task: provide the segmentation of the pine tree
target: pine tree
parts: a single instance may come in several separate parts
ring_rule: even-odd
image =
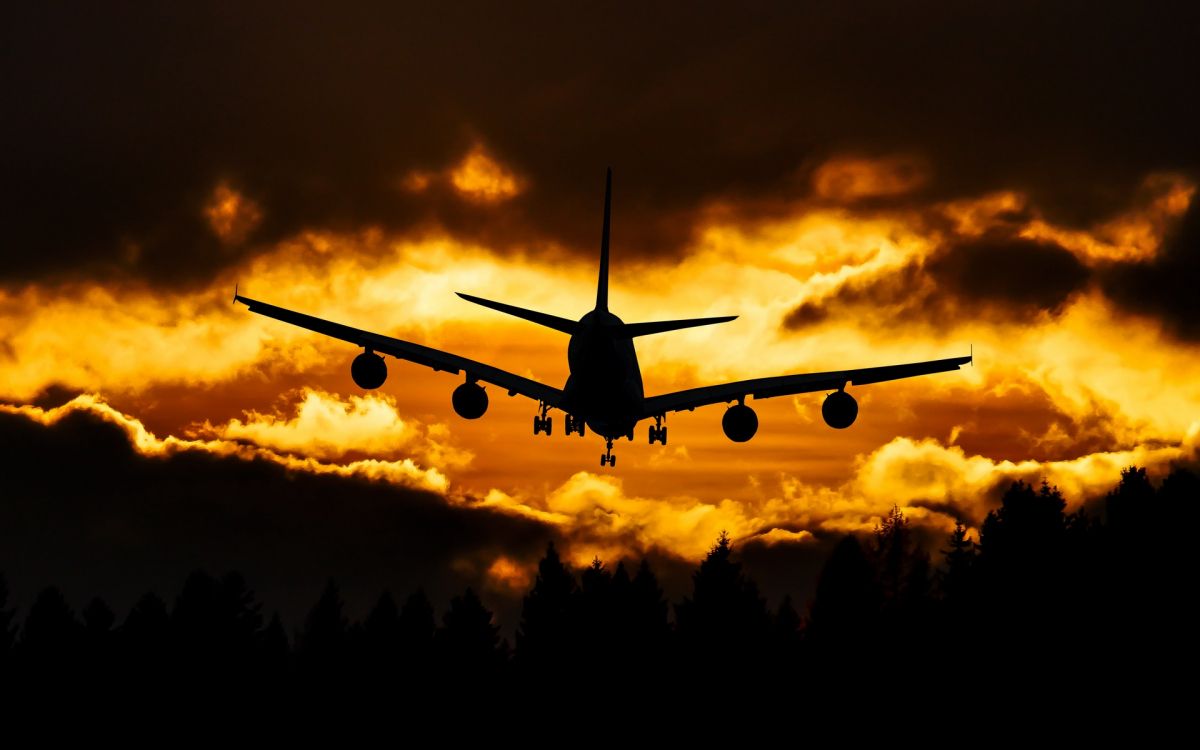
[[[15,609],[6,609],[9,593],[7,581],[4,575],[0,572],[0,667],[4,666],[10,657],[12,648],[16,635],[16,627],[14,623],[16,613]]]
[[[852,535],[847,535],[836,545],[819,574],[815,595],[811,607],[806,639],[812,646],[814,659],[819,663],[827,665],[843,662],[850,666],[863,655],[877,633],[880,605],[880,598],[873,569],[858,539]]]
[[[728,535],[724,530],[693,576],[693,594],[676,607],[676,619],[682,644],[692,664],[698,667],[718,661],[743,669],[755,663],[767,639],[770,622],[764,599],[760,596],[756,585],[743,574],[741,564],[732,559],[732,546]]]
[[[470,587],[463,594],[452,598],[450,606],[443,619],[443,625],[435,634],[440,663],[445,677],[452,680],[488,678],[497,676],[506,659],[506,651],[499,638],[499,627],[493,623],[493,615]]]
[[[257,646],[258,656],[258,665],[261,672],[267,679],[280,683],[284,682],[290,677],[291,669],[291,650],[288,638],[278,612],[274,612],[266,627],[259,633]]]
[[[400,669],[403,645],[399,609],[390,591],[385,590],[362,624],[356,646],[356,657],[360,673],[364,679],[383,687]]]
[[[963,523],[958,522],[948,541],[948,549],[943,550],[944,566],[939,581],[940,592],[943,600],[950,606],[957,606],[966,602],[969,595],[976,557],[975,544],[968,537],[967,527]]]
[[[436,625],[433,608],[423,588],[419,588],[407,598],[400,612],[399,623],[402,655],[405,671],[419,675],[426,674],[432,669],[434,644]]]
[[[347,640],[348,622],[343,612],[344,606],[338,585],[330,578],[318,600],[307,616],[297,644],[297,653],[301,669],[312,679],[327,680],[344,671],[347,654]]]
[[[51,586],[41,591],[29,611],[20,634],[19,649],[23,662],[36,673],[41,673],[48,679],[61,678],[63,671],[72,671],[77,668],[83,645],[83,627],[57,587]]]
[[[139,598],[118,631],[119,651],[130,675],[141,683],[151,682],[170,669],[169,658],[170,621],[165,601],[151,591]]]
[[[536,671],[549,670],[563,673],[573,668],[577,626],[576,585],[574,577],[562,562],[554,545],[550,541],[545,555],[539,563],[535,583],[523,602],[521,623],[516,636],[517,658],[524,667]]]

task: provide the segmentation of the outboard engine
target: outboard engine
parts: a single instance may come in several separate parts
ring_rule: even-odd
[[[822,415],[827,425],[836,429],[845,429],[855,422],[858,412],[858,404],[852,396],[844,391],[838,391],[827,396],[822,406]]]
[[[475,383],[468,382],[460,385],[455,389],[452,395],[452,404],[455,411],[460,417],[467,419],[476,419],[484,415],[489,405],[488,397],[484,388]]]
[[[351,368],[351,375],[356,385],[366,390],[370,390],[378,388],[384,383],[387,377],[387,370],[386,365],[382,357],[370,351],[365,351],[353,360]]]
[[[749,440],[755,435],[758,428],[758,419],[756,413],[749,407],[743,404],[738,404],[727,409],[722,420],[722,427],[727,437],[734,442],[745,442]]]

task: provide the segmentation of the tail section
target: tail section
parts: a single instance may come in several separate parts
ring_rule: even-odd
[[[579,325],[574,321],[556,316],[507,304],[493,301],[462,293],[456,293],[459,297],[470,302],[539,324],[572,335]]]
[[[607,170],[601,250],[600,266],[595,310],[607,312],[608,308],[609,247],[610,243],[611,194],[612,184],[612,172],[611,167]]]
[[[693,327],[722,323],[733,320],[738,316],[729,316],[624,324],[613,316],[596,316],[596,320],[602,320],[609,335],[618,338],[630,338]],[[544,313],[458,292],[459,297],[470,302],[517,317],[572,335],[579,329],[579,322]],[[595,307],[596,312],[608,313],[608,296],[612,178],[612,171],[609,167],[606,176],[606,181],[600,264]]]
[[[689,328],[733,321],[738,316],[723,316],[717,317],[635,323],[623,324],[618,335],[629,338]]]

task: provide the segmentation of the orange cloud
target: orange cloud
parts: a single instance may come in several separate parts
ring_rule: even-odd
[[[458,421],[447,403],[455,379],[389,360],[391,378],[379,394],[343,396],[353,347],[257,316],[228,302],[235,278],[249,296],[453,351],[559,385],[565,380],[565,337],[463,302],[453,292],[471,291],[566,317],[580,316],[594,293],[595,261],[500,257],[488,249],[441,235],[398,237],[379,233],[305,233],[245,262],[208,288],[159,290],[142,285],[85,283],[0,290],[0,396],[23,403],[53,384],[94,394],[55,410],[8,406],[42,422],[82,408],[120,425],[142,451],[205,450],[273,461],[304,471],[371,477],[437,490],[450,503],[494,507],[552,524],[568,537],[570,559],[578,564],[656,549],[692,559],[705,553],[720,530],[777,544],[801,542],[804,534],[870,528],[897,501],[915,521],[946,528],[950,510],[977,519],[994,476],[1051,479],[1074,501],[1113,482],[1125,462],[1158,466],[1193,455],[1200,402],[1200,352],[1169,337],[1151,321],[1126,317],[1097,292],[1074,295],[1058,314],[1018,325],[975,320],[968,311],[938,323],[901,321],[867,303],[794,334],[779,323],[798,302],[830,295],[847,284],[883,279],[939,250],[946,224],[912,212],[886,212],[866,218],[827,205],[760,222],[715,221],[698,229],[696,242],[680,260],[627,262],[614,250],[612,305],[627,321],[739,313],[737,322],[637,340],[648,394],[739,378],[947,357],[975,343],[976,366],[963,371],[854,390],[863,407],[859,423],[846,432],[828,432],[819,416],[821,393],[755,403],[763,428],[750,445],[731,445],[720,432],[720,406],[672,416],[670,447],[622,444],[620,470],[604,475],[578,470],[596,464],[597,441],[529,435],[533,403],[496,394],[485,419]],[[936,208],[964,233],[1032,217],[1023,195],[1005,193]],[[1128,214],[1174,221],[1190,186],[1167,181]],[[177,406],[159,403],[166,389],[204,394]],[[1043,399],[1024,411],[1006,411],[1025,392]],[[159,439],[138,417],[153,406]],[[970,404],[985,401],[997,408],[968,419]],[[1074,421],[1099,434],[1084,447]],[[215,393],[228,408],[214,417]]]
[[[1039,218],[1030,221],[1020,232],[1023,237],[1054,241],[1074,253],[1083,261],[1092,265],[1111,262],[1147,261],[1155,257],[1166,233],[1186,211],[1196,190],[1196,184],[1181,176],[1172,174],[1153,174],[1146,178],[1141,191],[1140,205],[1113,219],[1086,231],[1056,227]]]
[[[47,409],[30,405],[15,406],[0,404],[0,412],[20,415],[44,425],[51,425],[76,412],[86,412],[118,427],[127,435],[133,447],[142,455],[159,456],[194,450],[226,456],[235,456],[248,460],[257,459],[271,461],[292,470],[321,474],[353,476],[438,492],[444,492],[448,485],[445,475],[436,468],[423,468],[409,458],[392,461],[365,459],[342,464],[323,462],[314,458],[282,454],[271,449],[248,445],[225,439],[188,439],[171,436],[160,438],[148,430],[139,420],[118,411],[96,396],[85,393],[58,407]]]
[[[227,440],[247,442],[282,452],[306,454],[323,459],[339,459],[353,452],[375,456],[390,456],[402,453],[419,456],[427,463],[443,469],[461,469],[470,463],[473,454],[452,445],[447,427],[440,424],[426,426],[413,419],[402,418],[397,410],[395,399],[387,394],[342,397],[306,387],[298,395],[300,400],[292,405],[292,414],[247,411],[245,420],[235,419],[216,425],[206,422],[196,429],[197,433]]]
[[[262,220],[262,212],[259,206],[225,183],[220,183],[214,190],[204,210],[210,226],[224,244],[241,244]]]
[[[842,203],[851,203],[865,198],[890,197],[909,193],[923,186],[929,180],[928,167],[923,160],[910,156],[893,156],[873,159],[869,158],[844,156],[830,159],[815,170],[812,179],[813,189],[818,197]]]
[[[458,192],[469,199],[485,202],[497,202],[509,199],[517,195],[521,190],[520,180],[483,149],[481,144],[476,144],[466,155],[449,173],[450,182]]]
[[[505,555],[499,555],[488,567],[485,574],[486,581],[493,587],[516,593],[523,593],[528,591],[533,581],[536,563],[523,564]]]

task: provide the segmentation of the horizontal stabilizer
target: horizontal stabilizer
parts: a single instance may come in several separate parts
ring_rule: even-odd
[[[575,321],[544,313],[485,299],[462,293],[457,293],[458,296],[470,302],[520,318],[569,334],[573,334],[579,324]]]
[[[626,324],[621,328],[621,335],[629,338],[694,327],[709,325],[733,321],[738,316],[722,316],[717,317],[689,319],[668,321],[661,321]]]

